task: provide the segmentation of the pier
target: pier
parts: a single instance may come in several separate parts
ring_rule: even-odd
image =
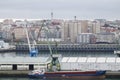
[[[58,44],[56,48],[56,45],[55,44],[51,44],[51,48],[52,50],[56,50],[57,49],[57,51],[113,51],[114,53],[114,50],[119,50],[120,46],[117,44]],[[26,44],[22,45],[24,44],[20,45],[16,45],[16,51],[27,51],[29,49],[27,44],[25,45]],[[49,51],[48,45],[46,44],[39,44],[37,45],[36,46],[39,51]]]
[[[86,52],[91,52],[95,51],[102,52],[111,52],[118,51],[120,49],[120,45],[116,44],[61,44],[57,45],[57,48],[55,44],[51,44],[51,48],[52,50],[56,50],[61,52],[65,52],[72,51],[70,52],[74,51],[78,52],[76,51],[83,52],[83,51]],[[17,44],[19,45],[15,45],[15,48],[5,49],[0,49],[0,52],[9,52],[24,51],[29,51],[29,49],[28,44]],[[46,44],[37,44],[39,45],[35,45],[37,49],[41,52],[42,51],[49,51],[48,45]]]
[[[28,73],[32,71],[30,70],[2,70],[4,71],[0,71],[0,77],[28,77]],[[105,76],[107,77],[105,78],[120,78],[120,72],[116,71],[107,71]]]
[[[80,57],[82,56],[78,53],[79,54],[73,53],[70,54],[72,55],[68,55],[63,53],[61,54],[63,55],[60,60],[61,66],[62,69],[66,69],[64,68],[70,69],[76,69],[81,70],[79,69],[87,70],[85,69],[91,70],[95,70],[93,69],[99,70],[103,70],[103,69],[107,70],[106,77],[119,77],[120,75],[120,58],[118,57],[109,57],[107,56],[110,54],[111,56],[111,53],[109,53],[109,54],[105,56],[104,55],[99,57],[98,56],[94,57]],[[1,57],[0,62],[0,77],[7,76],[16,76],[27,77],[27,74],[32,70],[36,69],[40,67],[45,67],[45,69],[48,62],[47,61],[49,58],[49,53],[46,54],[48,55],[40,53],[40,56],[42,57],[31,57],[27,56],[21,57],[16,56],[10,57]],[[83,52],[81,51],[87,52],[85,51],[91,52],[114,52],[115,50],[119,50],[119,46],[120,47],[118,44],[59,44],[58,43],[57,48],[55,44],[51,44],[51,49],[59,51],[59,53],[60,55],[60,52],[65,51],[65,52],[70,51],[70,52],[74,51]],[[16,48],[12,51],[28,51],[29,49],[27,43],[26,45],[20,44],[22,45],[16,45]],[[47,44],[38,44],[40,45],[35,45],[41,53],[41,51],[47,51],[49,52],[49,49]],[[83,54],[85,55],[84,52]],[[102,53],[104,54],[106,53]]]

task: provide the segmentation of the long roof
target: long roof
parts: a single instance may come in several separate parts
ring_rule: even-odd
[[[0,64],[46,64],[49,57],[0,57]]]
[[[79,63],[120,63],[120,58],[110,57],[63,57],[61,61],[63,63],[74,63],[72,62]]]

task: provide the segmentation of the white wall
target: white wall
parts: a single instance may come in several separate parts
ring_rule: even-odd
[[[89,57],[86,62],[80,62],[76,60],[76,61],[75,63],[72,59],[71,63],[70,60],[68,60],[65,62],[61,62],[61,69],[66,70],[105,70],[116,71],[120,70],[120,62],[117,60],[120,60],[120,58],[107,58],[101,62],[97,62],[97,58],[93,60],[96,60],[94,61],[89,62],[91,61],[87,61],[91,59]],[[75,57],[79,59],[81,57]],[[70,57],[69,59],[71,59]],[[117,61],[119,62],[116,62]]]

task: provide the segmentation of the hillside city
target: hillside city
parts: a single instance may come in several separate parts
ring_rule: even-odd
[[[0,39],[10,43],[26,43],[27,41],[26,33],[25,30],[26,27],[29,33],[29,36],[30,40],[36,40],[38,44],[39,43],[43,43],[48,40],[51,41],[52,42],[56,41],[62,43],[79,43],[83,44],[85,43],[90,44],[101,43],[118,44],[120,41],[119,42],[120,34],[120,20],[109,21],[105,19],[96,19],[92,21],[93,20],[76,20],[78,19],[70,20],[55,19],[49,20],[15,20],[15,21],[12,19],[5,19],[1,22],[0,23]],[[49,30],[49,32],[47,32],[48,39],[46,37],[45,31],[41,28],[46,26]]]

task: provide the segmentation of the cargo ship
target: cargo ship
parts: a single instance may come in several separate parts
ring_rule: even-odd
[[[77,79],[75,78],[80,79],[104,79],[105,77],[105,75],[106,71],[104,70],[97,70],[99,71],[95,70],[90,71],[92,70],[84,70],[86,71],[80,70],[62,70],[60,66],[61,66],[59,62],[58,57],[57,57],[53,55],[52,54],[52,59],[50,63],[47,65],[47,69],[40,69],[34,70],[29,73],[28,72],[28,76],[31,78],[35,78],[48,79],[52,78],[53,80],[53,78],[56,79],[60,78],[65,79],[63,78],[68,79],[73,79],[71,78]]]
[[[74,78],[77,79],[75,78],[82,79],[104,79],[105,77],[105,75],[106,71],[102,70],[104,71],[57,71],[53,72],[55,71],[50,72],[48,71],[49,72],[42,70],[34,70],[27,75],[31,78],[37,78],[44,79],[49,78],[47,79],[52,78],[63,78],[61,79],[65,78],[69,79],[68,78],[72,79],[70,78]]]

